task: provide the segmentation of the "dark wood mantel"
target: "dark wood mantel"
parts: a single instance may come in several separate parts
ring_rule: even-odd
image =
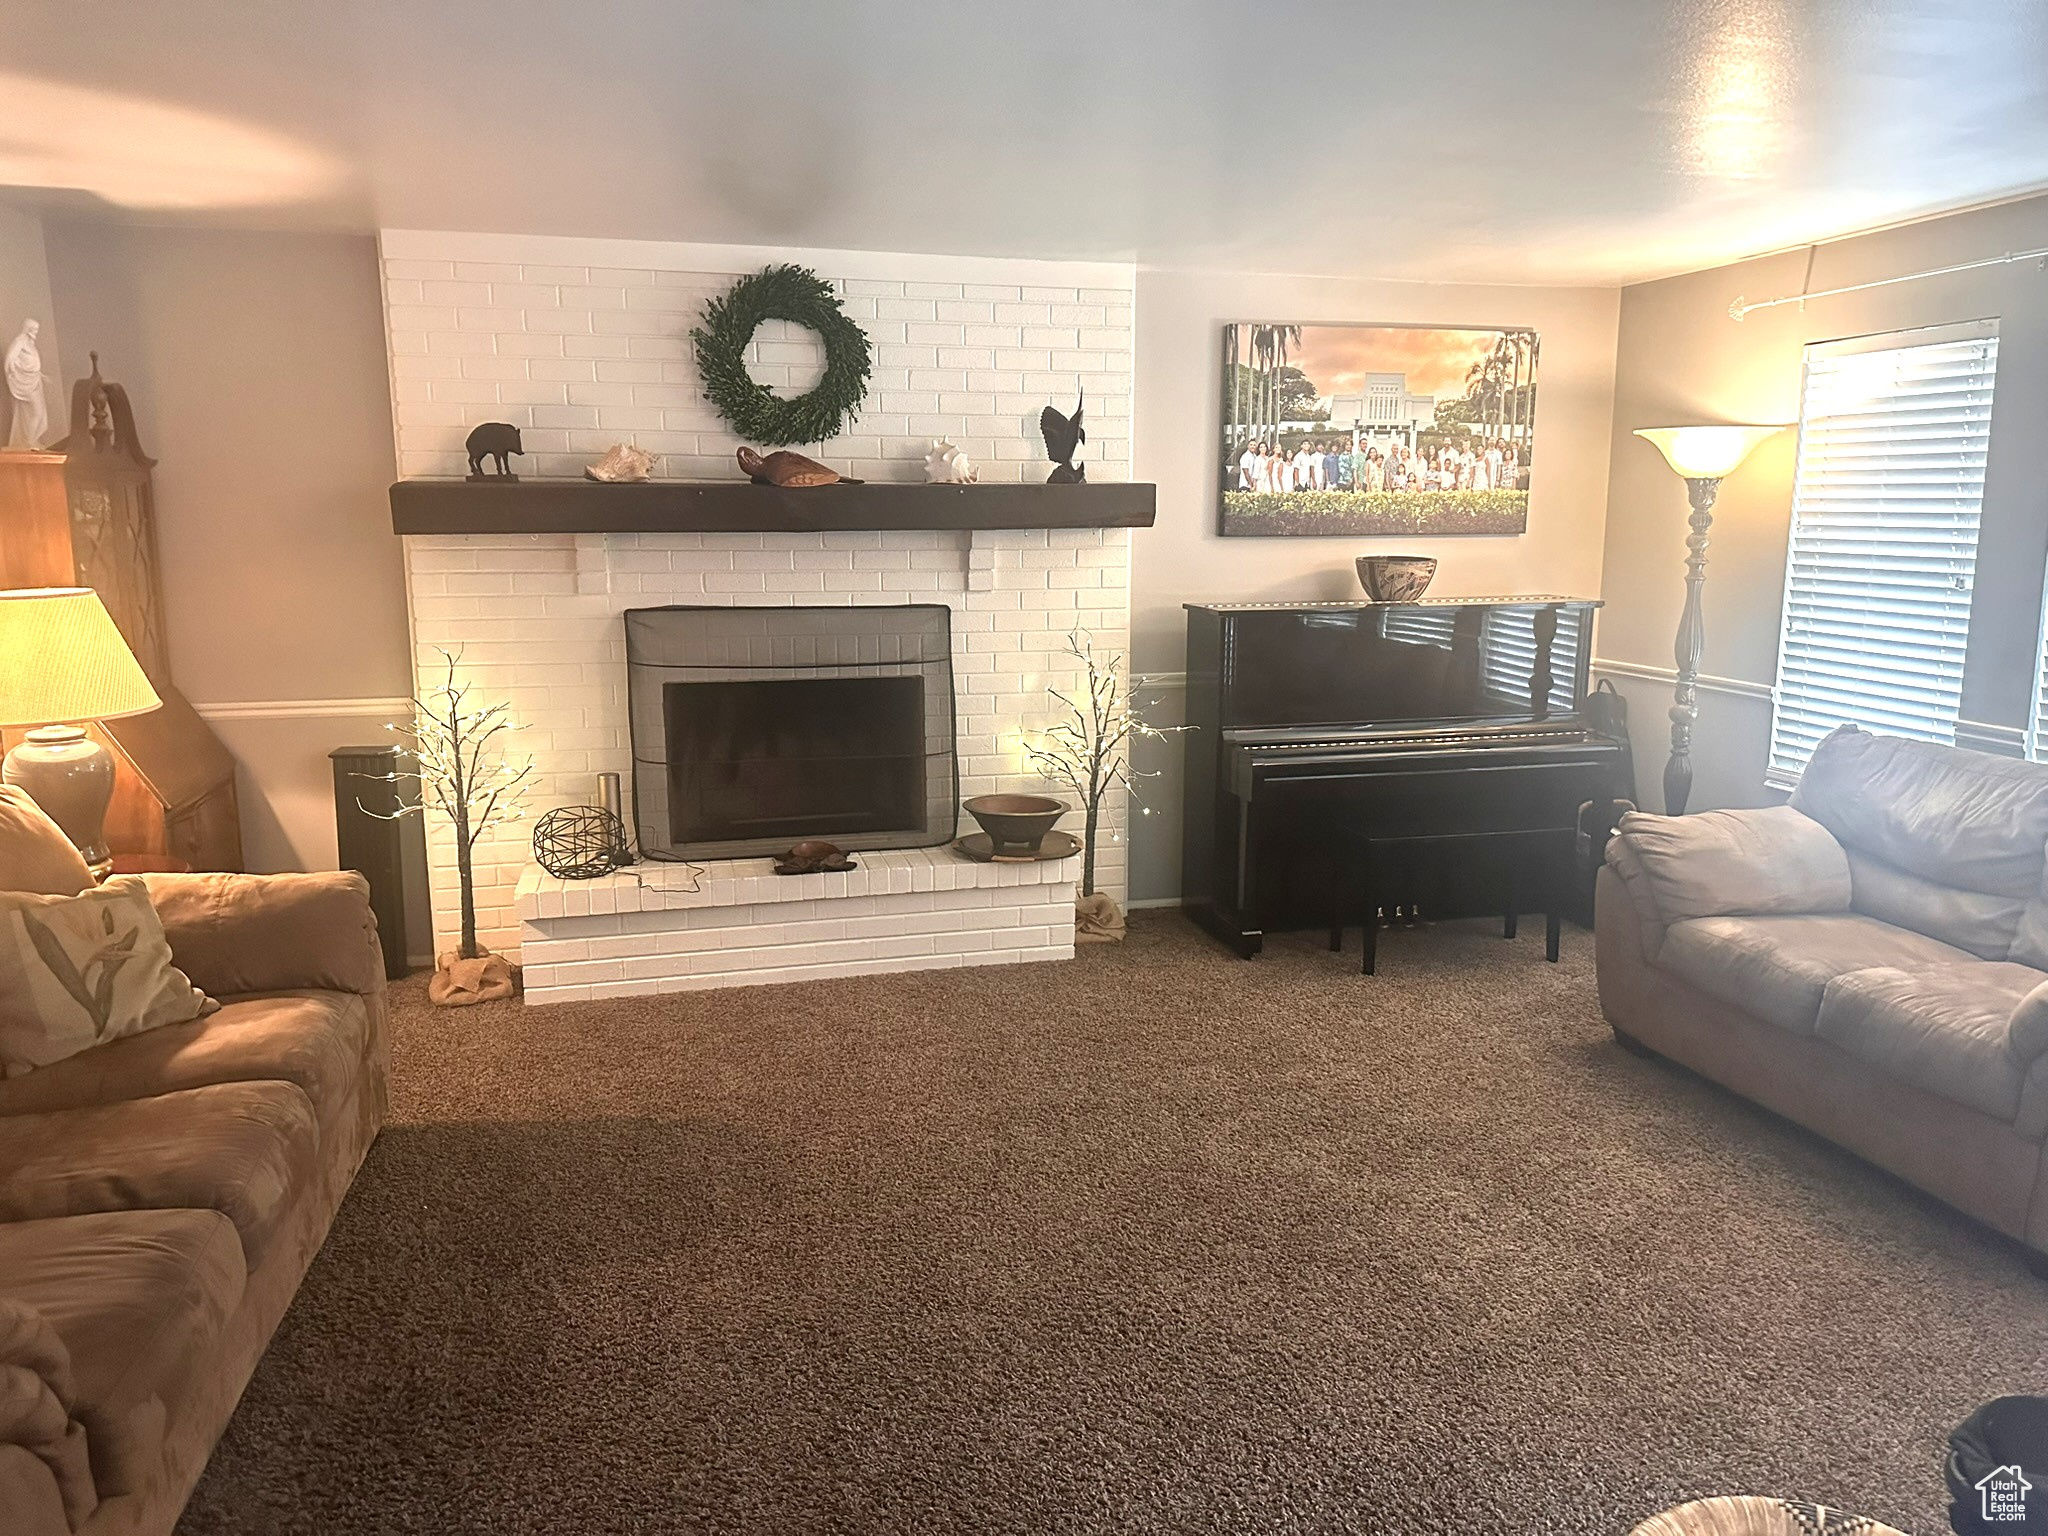
[[[584,480],[410,479],[391,485],[392,527],[398,534],[744,532],[1149,527],[1155,521],[1155,486],[1137,483],[949,485],[878,483],[787,489],[736,481],[656,482],[610,486]]]

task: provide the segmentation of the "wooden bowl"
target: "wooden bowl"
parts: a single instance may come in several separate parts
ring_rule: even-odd
[[[1392,603],[1411,602],[1421,597],[1433,580],[1438,561],[1432,557],[1388,555],[1357,556],[1355,564],[1360,582],[1369,600]]]
[[[1012,793],[974,797],[961,802],[990,839],[995,855],[1036,855],[1046,835],[1069,808],[1061,801],[1045,796]]]

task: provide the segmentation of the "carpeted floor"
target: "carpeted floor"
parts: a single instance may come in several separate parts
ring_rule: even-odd
[[[1938,1463],[1947,1427],[1987,1396],[2048,1385],[2048,1293],[1997,1240],[1882,1176],[1678,1070],[1617,1051],[1596,1011],[1590,938],[1569,933],[1563,965],[1542,964],[1540,930],[1508,945],[1483,924],[1387,935],[1374,980],[1302,937],[1245,965],[1162,913],[1072,963],[585,1005],[436,1012],[408,985],[396,1019],[394,1113],[185,1516],[183,1536],[388,1536],[392,1533],[1220,1532],[1618,1533],[1651,1511],[1704,1491],[1772,1492],[1852,1507],[1925,1535],[1944,1529]]]

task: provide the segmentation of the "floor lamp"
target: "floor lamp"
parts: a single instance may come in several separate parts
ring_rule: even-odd
[[[1676,682],[1671,710],[1671,750],[1663,778],[1665,815],[1683,815],[1692,785],[1691,743],[1698,715],[1697,678],[1705,641],[1702,602],[1709,528],[1720,482],[1740,465],[1757,445],[1784,428],[1770,425],[1709,425],[1636,429],[1635,434],[1657,446],[1673,470],[1686,479],[1691,510],[1687,546],[1684,604],[1675,642]]]

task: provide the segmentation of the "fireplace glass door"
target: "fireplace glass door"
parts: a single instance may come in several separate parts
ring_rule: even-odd
[[[730,857],[781,852],[797,841],[822,838],[849,850],[930,846],[955,836],[957,796],[949,611],[942,604],[827,608],[665,608],[626,613],[629,705],[633,733],[635,829],[642,852],[653,858]]]
[[[670,683],[664,686],[672,833],[684,845],[768,838],[783,845],[812,837],[831,840],[922,826],[924,815],[925,743],[922,682],[915,676],[854,676]]]

